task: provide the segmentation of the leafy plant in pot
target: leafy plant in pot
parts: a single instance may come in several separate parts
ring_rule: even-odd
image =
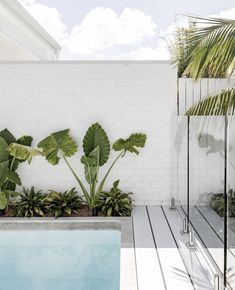
[[[24,162],[28,158],[19,158],[12,153],[12,149],[15,143],[16,146],[25,146],[30,147],[33,139],[31,136],[23,136],[17,140],[8,129],[5,129],[0,132],[0,215],[3,215],[5,209],[8,209],[9,201],[17,195],[15,191],[17,185],[21,185],[21,180],[17,172],[18,167],[20,163]]]
[[[99,123],[95,123],[88,128],[83,140],[83,148],[84,154],[80,160],[84,167],[85,177],[88,184],[88,190],[81,179],[75,171],[67,158],[72,156],[77,152],[78,148],[77,144],[73,138],[69,134],[70,130],[68,129],[50,134],[50,135],[39,143],[38,146],[42,151],[43,155],[46,157],[47,161],[53,165],[57,165],[62,158],[77,181],[83,193],[86,203],[93,212],[93,216],[97,214],[97,207],[99,204],[99,198],[109,174],[116,163],[121,157],[124,157],[127,152],[139,154],[138,148],[144,148],[146,140],[146,135],[141,133],[136,133],[131,135],[126,139],[118,139],[112,146],[113,150],[119,152],[119,153],[111,164],[101,181],[98,183],[100,168],[108,161],[110,153],[110,143],[107,135],[105,131]]]

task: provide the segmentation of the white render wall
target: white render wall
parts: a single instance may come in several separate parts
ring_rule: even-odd
[[[124,190],[133,192],[137,204],[153,204],[168,203],[171,196],[176,193],[176,159],[174,139],[174,133],[176,129],[176,107],[177,83],[176,72],[167,61],[86,61],[82,62],[0,62],[0,83],[1,129],[6,127],[14,133],[17,137],[27,133],[35,138],[34,146],[50,133],[59,130],[70,128],[72,134],[78,141],[80,148],[79,155],[72,159],[73,166],[83,175],[83,168],[79,161],[82,152],[81,147],[83,136],[88,126],[97,121],[105,128],[112,142],[121,137],[125,138],[135,131],[147,133],[147,144],[138,157],[129,155],[119,162],[112,172],[106,190],[116,178],[121,180],[120,187]],[[52,166],[41,158],[33,159],[32,165],[23,164],[20,171],[24,186],[28,187],[32,185],[44,190],[51,189],[65,190],[77,185],[62,161],[60,166]],[[115,157],[113,153],[108,164]],[[101,173],[105,172],[103,167]]]

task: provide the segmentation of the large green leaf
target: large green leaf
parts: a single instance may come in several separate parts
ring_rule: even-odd
[[[7,129],[5,129],[1,131],[0,132],[0,137],[1,137],[6,141],[8,145],[14,142],[16,142],[16,139],[15,138],[10,131],[6,128]]]
[[[116,151],[121,151],[123,150],[128,151],[132,153],[139,154],[139,152],[136,147],[143,148],[145,145],[146,139],[146,135],[141,133],[137,133],[130,135],[130,137],[126,139],[118,139],[113,145],[113,149]]]
[[[6,173],[6,177],[11,183],[19,185],[23,184],[21,182],[21,180],[19,176],[16,172],[12,171],[10,171]]]
[[[192,107],[187,110],[186,115],[199,116],[203,116],[208,115],[206,116],[215,115],[234,115],[235,109],[235,88],[229,88],[220,91],[214,94],[204,98],[198,102],[192,105]]]
[[[4,192],[0,192],[0,210],[2,210],[6,208],[8,202],[7,199],[6,194]]]
[[[188,39],[187,44],[188,49],[193,48],[191,49],[190,62],[186,70],[186,74],[190,74],[193,78],[197,79],[203,76],[209,67],[210,76],[217,76],[220,71],[226,71],[229,76],[233,74],[235,70],[235,19],[226,19],[207,17],[190,17],[198,26],[196,30],[192,36]]]
[[[100,166],[104,165],[107,161],[109,157],[110,151],[110,143],[107,135],[105,131],[100,124],[96,123],[89,127],[84,137],[83,142],[83,149],[86,156],[89,157],[89,155],[93,150],[99,146],[99,164]]]
[[[0,162],[8,160],[9,155],[8,146],[7,142],[5,141],[3,137],[0,137]]]
[[[54,165],[58,164],[60,157],[58,156],[59,152],[62,152],[66,157],[70,157],[74,155],[77,151],[78,147],[76,143],[69,134],[69,129],[53,133],[38,144],[38,148],[41,148],[48,161],[49,162]]]
[[[0,188],[2,185],[6,180],[6,175],[9,170],[8,166],[9,164],[9,162],[8,161],[4,161],[0,163]]]
[[[13,143],[9,145],[9,149],[10,155],[20,160],[27,160],[29,164],[30,162],[31,164],[32,159],[34,156],[38,156],[43,155],[40,151],[34,148],[27,146],[16,143]]]
[[[81,163],[84,164],[85,168],[85,176],[88,183],[89,184],[93,184],[97,179],[98,169],[99,163],[98,165],[99,155],[99,146],[98,146],[89,154],[89,158],[85,155],[84,154],[81,158]]]
[[[25,135],[21,137],[16,141],[16,143],[27,146],[31,146],[33,139],[31,136]]]

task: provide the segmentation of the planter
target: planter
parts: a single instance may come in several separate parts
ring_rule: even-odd
[[[0,216],[6,215],[5,214],[5,210],[2,210],[1,208],[0,212]]]

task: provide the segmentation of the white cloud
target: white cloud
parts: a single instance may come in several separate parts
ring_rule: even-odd
[[[160,40],[158,45],[154,47],[150,46],[143,46],[138,49],[131,52],[130,54],[130,58],[136,60],[166,60],[170,58],[170,56],[167,43],[165,40]]]
[[[67,38],[66,27],[62,20],[62,17],[56,8],[49,7],[34,0],[19,0],[20,2],[29,12],[42,26],[49,33],[62,45],[65,43]]]
[[[74,27],[68,41],[68,49],[73,53],[82,53],[91,54],[119,45],[130,45],[137,44],[156,35],[156,24],[151,18],[142,11],[138,9],[125,8],[119,17],[116,12],[109,8],[97,7],[89,12],[84,18],[80,24]]]
[[[214,16],[224,18],[231,19],[235,19],[235,7],[232,8],[227,10],[223,10],[218,14]]]

